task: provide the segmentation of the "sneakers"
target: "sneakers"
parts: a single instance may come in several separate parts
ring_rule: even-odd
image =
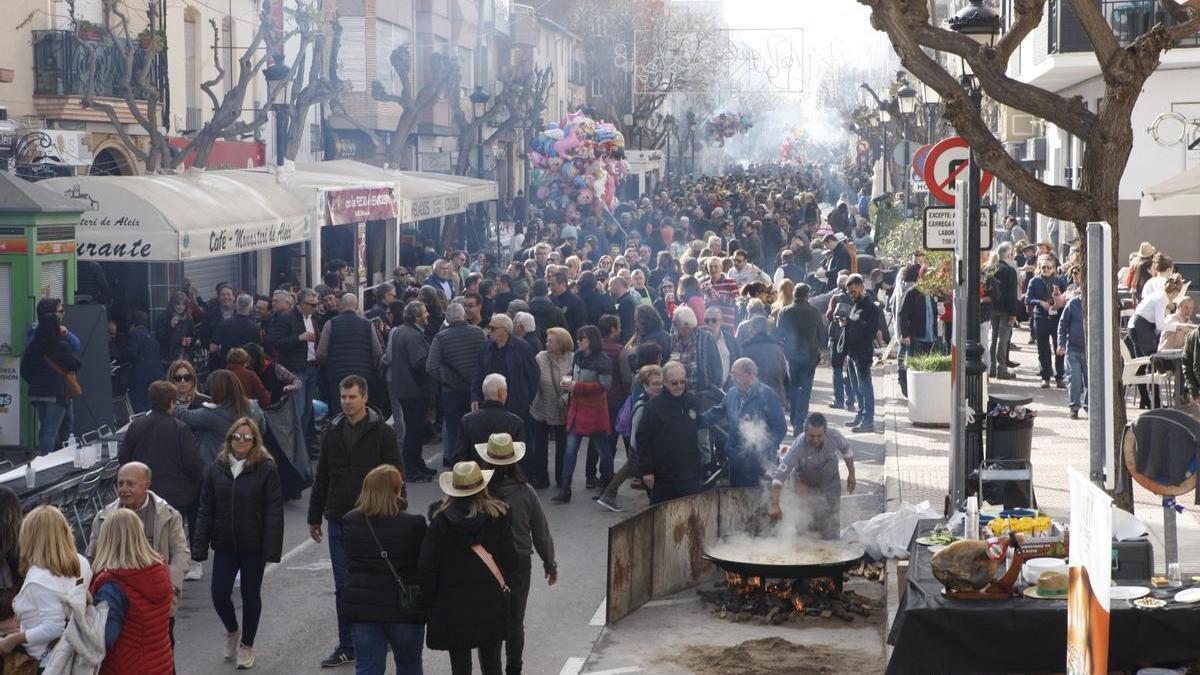
[[[1049,379],[1044,378],[1041,383],[1040,388],[1045,389],[1051,388],[1050,387],[1050,383]]]
[[[355,653],[352,649],[338,647],[332,653],[321,662],[321,667],[326,668],[331,668],[355,662]]]
[[[238,652],[240,636],[240,631],[235,631],[231,633],[226,633],[223,648],[223,657],[225,661],[231,661]]]
[[[845,427],[853,428],[861,425],[862,421],[861,416],[856,416],[853,420],[845,421],[844,424]]]
[[[1016,375],[1010,372],[997,373],[994,379],[1001,380],[1016,380]]]
[[[863,423],[858,424],[860,425],[855,426],[850,429],[851,433],[874,433],[875,431],[873,424]]]
[[[601,495],[596,501],[597,504],[613,512],[622,512],[623,510],[615,501],[610,499],[607,495]]]
[[[189,566],[184,576],[185,581],[194,581],[201,580],[203,576],[203,567],[200,562],[193,560],[189,562]]]
[[[1078,409],[1071,409],[1069,415],[1070,419],[1079,419],[1079,413]]]
[[[254,665],[254,659],[253,648],[245,645],[239,645],[237,652],[237,662],[236,669],[251,669]]]

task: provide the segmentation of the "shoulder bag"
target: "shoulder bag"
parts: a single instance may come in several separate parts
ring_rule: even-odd
[[[495,578],[506,597],[511,591],[510,587],[508,586],[502,573],[496,564],[492,555],[484,548],[482,544],[477,543],[471,546],[471,548],[487,567]]]
[[[65,382],[65,398],[72,399],[81,396],[82,390],[75,372],[66,371],[57,364],[47,354],[43,357],[50,367],[64,378]]]
[[[421,593],[420,586],[415,584],[405,584],[390,560],[387,551],[382,545],[371,523],[370,518],[364,515],[365,522],[382,558],[387,566],[397,585],[397,596],[398,606],[401,611],[408,613],[414,613],[422,611],[420,601]]]

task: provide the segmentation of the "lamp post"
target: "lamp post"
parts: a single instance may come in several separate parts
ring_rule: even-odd
[[[980,343],[980,263],[981,241],[980,193],[981,173],[972,147],[968,157],[968,188],[965,196],[967,215],[964,269],[966,296],[964,355],[966,402],[969,407],[968,422],[965,426],[965,458],[952,482],[952,500],[965,498],[968,471],[972,467],[978,467],[983,458],[983,437],[982,424],[985,413],[982,397],[982,379],[985,368],[982,361],[983,347]],[[971,2],[947,21],[951,29],[970,38],[980,45],[992,46],[1000,27],[1000,15],[991,9],[983,6],[981,0],[969,0]],[[976,111],[981,109],[982,91],[968,61],[963,57],[961,84],[967,92]],[[952,501],[952,505],[957,508],[957,501]]]
[[[490,97],[480,85],[476,85],[469,97],[472,107],[473,117],[477,127],[477,177],[483,179],[483,120]],[[487,226],[486,208],[481,201],[478,207],[478,216],[484,232],[484,240],[486,240]],[[501,252],[500,229],[498,224],[496,230],[496,250],[497,256],[496,265],[502,264]]]
[[[689,168],[689,173],[694,175],[695,171],[695,141],[694,137],[697,121],[694,111],[689,109],[686,114],[686,120],[689,132],[688,138],[689,138],[690,157]]]
[[[285,102],[273,102],[271,108],[275,116],[274,130],[276,166],[283,167],[285,156],[285,150],[287,131],[287,119],[289,107],[285,97]],[[273,90],[288,78],[290,69],[283,64],[283,54],[273,54],[273,64],[264,69],[263,74],[266,81],[268,94],[273,96],[279,92]]]
[[[877,112],[877,115],[882,133],[882,149],[881,153],[883,192],[886,195],[890,193],[890,186],[888,180],[888,165],[890,161],[890,157],[888,157],[888,123],[891,119],[890,113],[887,109],[886,104],[881,104]]]
[[[675,127],[675,117],[671,114],[667,114],[664,118],[663,123],[666,134],[666,155],[665,174],[671,174],[671,136]]]
[[[899,111],[903,120],[904,153],[905,189],[905,210],[907,210],[911,196],[911,172],[910,164],[912,160],[909,142],[909,120],[917,105],[917,92],[906,81],[902,80],[903,86],[897,91],[895,96]]]

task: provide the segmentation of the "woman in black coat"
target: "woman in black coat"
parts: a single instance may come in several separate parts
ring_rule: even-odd
[[[159,343],[162,359],[169,361],[185,358],[191,353],[198,338],[198,332],[188,306],[188,295],[177,290],[172,297],[172,302],[167,312],[161,314],[156,327],[156,337]]]
[[[342,521],[342,543],[348,562],[348,572],[340,597],[342,614],[351,624],[358,675],[384,675],[388,646],[393,653],[397,675],[421,675],[425,612],[409,611],[400,606],[398,576],[408,589],[419,590],[418,559],[427,528],[424,517],[404,512],[403,477],[397,468],[385,463],[367,474],[354,509],[346,514]]]
[[[235,579],[239,573],[243,613],[240,634],[241,647],[252,648],[262,610],[261,587],[266,563],[279,561],[282,553],[284,524],[283,503],[280,481],[271,456],[263,444],[261,433],[252,419],[241,417],[233,423],[226,435],[223,448],[214,462],[207,467],[200,497],[197,523],[192,542],[192,558],[198,561],[205,561],[209,549],[214,550],[211,589],[214,607],[226,630],[225,656],[228,661],[238,652],[239,626],[231,596]]]
[[[587,314],[587,324],[594,325],[598,323],[601,316],[608,314],[616,314],[614,303],[608,294],[599,289],[594,272],[582,272],[577,281],[578,294],[585,306]]]
[[[64,426],[69,432],[73,425],[72,399],[67,396],[66,374],[77,372],[83,365],[68,339],[66,329],[61,326],[61,315],[56,313],[44,313],[38,317],[38,323],[20,363],[20,375],[28,385],[27,397],[34,405],[38,420],[37,442],[39,454],[44,455],[54,452],[59,432]]]
[[[481,471],[475,462],[458,462],[452,471],[439,476],[440,487],[448,496],[435,513],[421,548],[418,567],[425,584],[425,596],[430,608],[426,642],[430,649],[449,651],[453,675],[468,675],[472,672],[471,649],[478,649],[482,675],[501,675],[501,648],[508,631],[509,578],[517,575],[517,558],[507,504],[490,496],[486,488],[493,471]]]

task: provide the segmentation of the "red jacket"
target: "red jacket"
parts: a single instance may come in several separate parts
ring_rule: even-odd
[[[612,430],[608,410],[607,390],[611,387],[613,366],[606,354],[601,349],[586,354],[582,351],[576,351],[572,372],[575,385],[570,398],[566,426],[567,432],[582,436],[586,436],[599,433],[610,434]]]
[[[261,408],[265,408],[271,404],[272,400],[271,394],[257,374],[240,364],[227,364],[226,367],[241,383],[245,397],[257,400]]]
[[[169,632],[169,627],[173,592],[168,569],[165,564],[160,563],[141,569],[105,570],[94,577],[90,590],[94,594],[107,582],[115,582],[128,599],[128,606],[119,636],[115,644],[108,650],[100,670],[100,675],[171,675],[174,671],[173,653]]]

